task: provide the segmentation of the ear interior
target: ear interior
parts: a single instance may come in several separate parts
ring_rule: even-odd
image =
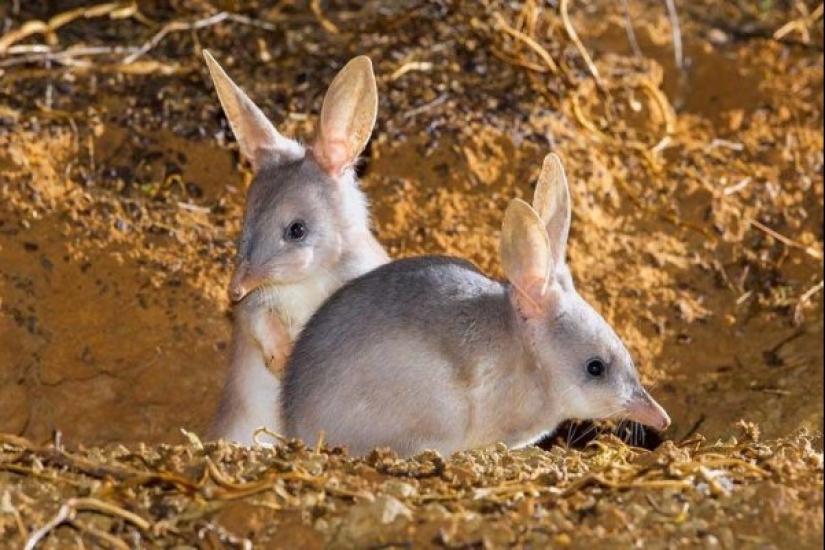
[[[554,265],[561,265],[565,262],[566,250],[572,214],[570,201],[568,181],[560,158],[555,153],[550,153],[545,157],[534,194],[533,207],[544,225],[552,246]]]
[[[550,242],[542,221],[530,205],[519,199],[512,199],[505,212],[502,230],[500,255],[504,272],[514,289],[516,303],[522,314],[529,318],[540,317],[550,305],[550,279],[553,268]]]
[[[259,169],[266,155],[276,153],[286,160],[301,158],[304,153],[303,147],[298,143],[281,135],[258,107],[237,84],[233,82],[209,52],[205,49],[203,54],[221,104],[240,147],[241,152],[251,163],[254,169]]]
[[[323,168],[332,175],[339,175],[347,168],[353,165],[369,140],[376,120],[378,104],[377,87],[371,61],[367,56],[359,56],[349,62],[334,79],[325,97],[317,131],[316,141],[313,149],[316,159]]]

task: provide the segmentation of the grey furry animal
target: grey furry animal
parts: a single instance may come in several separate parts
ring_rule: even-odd
[[[321,303],[344,283],[390,260],[371,232],[367,201],[357,183],[353,167],[367,143],[375,123],[377,108],[377,89],[370,59],[360,56],[348,63],[334,79],[325,97],[314,143],[309,148],[281,135],[248,96],[227,75],[207,50],[203,53],[224,110],[244,156],[250,160],[256,175],[249,189],[236,264],[228,293],[235,304],[231,363],[210,436],[251,445],[256,428],[264,427],[281,432],[280,391],[283,369],[294,339]]]
[[[568,183],[559,158],[550,154],[545,160],[533,206],[514,198],[504,216],[501,241],[501,261],[509,282],[493,281],[467,262],[453,258],[430,257],[399,260],[383,266],[343,286],[319,309],[302,332],[288,361],[283,396],[286,435],[314,443],[322,431],[330,444],[346,446],[357,455],[378,447],[389,447],[406,456],[431,448],[445,454],[502,442],[515,448],[536,441],[567,418],[596,419],[625,417],[662,429],[671,423],[667,414],[642,387],[629,352],[611,327],[576,291],[564,258],[571,217]]]

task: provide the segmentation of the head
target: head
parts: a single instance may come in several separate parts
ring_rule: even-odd
[[[587,303],[575,290],[565,258],[571,218],[570,196],[567,181],[559,158],[551,153],[545,160],[536,190],[532,206],[518,199],[513,200],[506,211],[502,231],[501,254],[503,268],[511,284],[510,298],[524,326],[527,343],[546,382],[550,399],[567,418],[589,419],[628,418],[658,429],[668,428],[670,421],[668,415],[641,385],[633,360],[621,340],[600,314]]]
[[[230,297],[237,302],[258,288],[297,283],[316,273],[333,268],[342,256],[345,244],[357,234],[370,231],[366,199],[358,188],[353,167],[368,141],[375,123],[377,108],[377,88],[370,60],[362,56],[351,60],[335,78],[326,94],[312,147],[305,147],[296,141],[283,136],[241,89],[232,81],[209,53],[205,51],[204,56],[221,103],[243,156],[248,159],[255,173],[248,195],[235,272],[230,285]]]

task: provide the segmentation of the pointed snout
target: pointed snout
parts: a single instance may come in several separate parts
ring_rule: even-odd
[[[629,419],[651,427],[658,430],[665,430],[671,425],[671,420],[669,416],[662,406],[651,397],[647,391],[642,390],[635,393],[628,403],[626,407],[625,413]]]
[[[249,292],[249,291],[244,285],[240,284],[231,284],[229,290],[229,297],[232,302],[238,302],[242,300]]]
[[[251,270],[248,262],[245,261],[238,264],[229,285],[229,299],[234,302],[239,302],[260,285],[259,278],[255,277]]]

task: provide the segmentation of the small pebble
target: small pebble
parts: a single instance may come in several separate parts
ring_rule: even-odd
[[[559,546],[570,546],[572,543],[572,538],[566,532],[561,534],[557,535],[555,539],[555,543]]]
[[[730,38],[728,34],[720,29],[714,28],[709,31],[707,38],[710,43],[716,46],[723,46],[729,44]]]

